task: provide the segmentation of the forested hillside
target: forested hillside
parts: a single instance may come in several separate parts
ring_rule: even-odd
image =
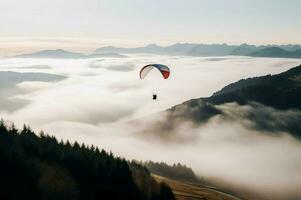
[[[186,166],[179,163],[171,165],[169,165],[163,162],[159,162],[148,161],[144,162],[140,162],[138,163],[146,167],[150,172],[155,174],[161,176],[169,178],[186,182],[192,182],[196,183],[201,181],[195,174],[191,168]]]
[[[208,98],[202,98],[207,102],[215,104],[220,104],[230,102],[237,102],[241,104],[246,104],[247,102],[254,101],[279,109],[301,109],[301,104],[300,100],[301,94],[301,65],[300,65],[287,71],[273,76],[269,75],[260,77],[243,80],[231,84],[225,87],[221,90],[212,96]]]
[[[174,106],[166,111],[164,112],[166,119],[159,122],[153,131],[159,132],[161,131],[170,132],[174,131],[178,124],[181,122],[189,121],[199,125],[205,123],[215,115],[225,116],[225,111],[219,106],[233,103],[242,106],[249,106],[250,112],[244,115],[245,118],[253,121],[257,129],[275,133],[275,129],[278,134],[282,131],[287,132],[297,138],[301,138],[300,129],[301,131],[301,125],[300,123],[301,117],[299,112],[301,108],[301,65],[279,74],[245,79],[244,79],[226,86],[209,97],[205,98],[192,99],[181,104]],[[294,116],[288,117],[292,112]],[[279,116],[276,118],[276,112]],[[287,113],[284,111],[290,111]]]
[[[16,129],[14,125],[8,126],[1,119],[0,126],[0,200],[17,199],[38,199],[57,200],[61,199],[68,200],[84,199],[87,200],[108,199],[155,200],[174,199],[173,194],[168,186],[164,184],[160,184],[155,181],[150,182],[144,181],[146,184],[142,187],[136,184],[140,181],[136,180],[137,176],[133,176],[142,170],[144,176],[138,177],[141,179],[152,179],[149,173],[146,169],[139,165],[131,171],[126,160],[116,157],[112,154],[93,146],[87,146],[83,144],[64,142],[58,142],[56,138],[42,133],[42,131],[38,137],[30,128],[26,126],[21,130]]]

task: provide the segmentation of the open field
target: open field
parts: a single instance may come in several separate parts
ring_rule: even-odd
[[[175,195],[177,200],[242,200],[242,198],[237,197],[231,194],[212,188],[205,186],[186,183],[181,182],[169,179],[155,175],[153,175],[158,181],[162,181],[168,184],[172,189]]]

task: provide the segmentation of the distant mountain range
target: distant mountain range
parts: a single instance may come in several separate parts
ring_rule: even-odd
[[[143,47],[131,48],[122,48],[110,46],[99,48],[94,51],[100,53],[150,53],[154,54],[177,55],[200,56],[220,56],[239,55],[243,56],[266,57],[272,57],[295,58],[301,58],[301,45],[263,45],[259,46],[244,44],[238,45],[216,44],[204,44],[182,43],[179,43],[164,47],[155,44],[151,44]]]
[[[46,58],[65,59],[78,59],[89,58],[106,57],[123,58],[128,56],[117,54],[119,53],[96,53],[85,55],[87,54],[73,52],[67,51],[60,49],[56,49],[58,50],[45,50],[33,53],[27,54],[23,54],[15,56],[15,57],[20,58]]]
[[[238,45],[216,44],[204,44],[182,43],[177,43],[172,45],[164,47],[155,44],[151,44],[143,47],[131,48],[123,48],[110,46],[102,47],[97,49],[91,54],[86,54],[75,52],[66,51],[61,49],[51,50],[45,50],[32,53],[28,54],[21,54],[14,57],[21,58],[43,58],[66,59],[80,59],[91,58],[104,57],[123,58],[128,57],[121,54],[125,54],[144,53],[149,54],[172,55],[197,56],[229,56],[233,55],[240,56],[263,57],[295,58],[301,58],[301,45],[263,45],[259,46],[244,44]]]

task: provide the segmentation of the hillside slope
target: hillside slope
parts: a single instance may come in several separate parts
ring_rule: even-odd
[[[228,85],[218,92],[214,93],[214,95],[208,98],[204,98],[205,101],[215,104],[218,104],[230,102],[237,102],[241,104],[244,104],[250,101],[254,101],[279,109],[293,109],[291,108],[301,109],[301,103],[300,99],[301,95],[301,65],[280,74],[275,75],[271,76],[270,75],[266,76],[248,79],[239,81],[235,83]]]
[[[256,127],[261,130],[277,132],[285,131],[300,139],[301,137],[301,115],[300,111],[301,107],[301,65],[280,74],[274,75],[270,75],[242,80],[227,86],[215,93],[211,97],[205,98],[193,99],[172,107],[163,113],[166,115],[166,120],[169,122],[164,121],[159,125],[157,127],[165,131],[172,131],[180,123],[187,121],[197,124],[201,124],[206,122],[212,117],[218,115],[227,115],[231,118],[234,113],[225,113],[221,106],[228,104],[237,104],[236,108],[243,105],[247,111],[242,117],[255,123]]]
[[[177,200],[242,200],[241,198],[229,193],[213,188],[201,185],[198,185],[187,183],[182,182],[155,175],[152,175],[159,181],[164,182],[168,184],[172,189],[175,195]]]
[[[12,125],[7,127],[3,121],[0,121],[0,127],[0,199],[7,200],[27,199],[52,200],[71,200],[84,199],[89,200],[108,199],[117,200],[121,199],[130,200],[173,200],[174,196],[169,187],[165,184],[160,184],[153,180],[147,170],[141,166],[136,165],[135,169],[130,169],[128,162],[126,160],[113,156],[113,154],[99,149],[92,146],[81,145],[76,142],[73,145],[68,142],[58,142],[55,137],[48,136],[42,133],[38,136],[28,127],[24,126],[22,130],[18,130]],[[144,182],[142,186],[137,182]]]

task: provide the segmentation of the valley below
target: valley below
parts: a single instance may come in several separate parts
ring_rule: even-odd
[[[168,184],[171,188],[174,193],[177,200],[245,200],[232,194],[219,190],[219,189],[203,185],[183,182],[174,180],[167,178],[155,175],[152,175],[160,182],[164,182]]]

